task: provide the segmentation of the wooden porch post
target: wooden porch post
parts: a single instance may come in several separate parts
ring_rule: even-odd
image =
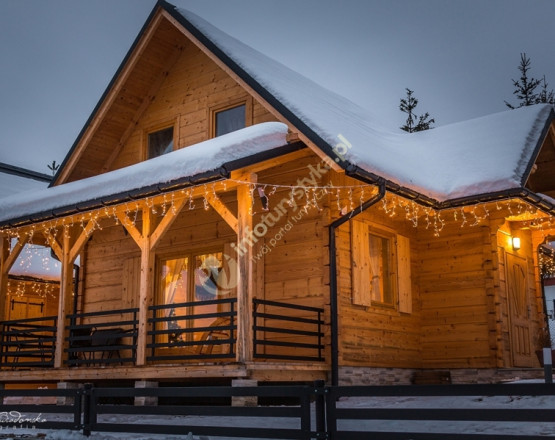
[[[152,226],[153,220],[151,212],[148,207],[143,207],[142,212],[142,230],[140,247],[141,249],[141,265],[140,274],[139,297],[138,329],[136,358],[136,365],[140,366],[146,364],[146,349],[148,326],[148,308],[153,304],[153,283],[154,261],[154,253],[152,252],[151,239]]]
[[[0,239],[0,321],[5,320],[7,293],[8,278],[8,274],[9,268],[6,267],[6,261],[9,254],[9,239],[2,236]]]
[[[236,358],[237,362],[249,362],[253,360],[253,323],[252,319],[253,311],[253,265],[252,261],[253,231],[253,216],[251,215],[252,203],[252,194],[250,188],[246,185],[241,185],[237,187],[238,209],[238,221],[237,240],[238,258],[237,271],[237,349]],[[242,180],[246,180],[254,183],[258,180],[256,174],[250,174],[247,176],[242,176]]]
[[[61,255],[57,255],[61,262],[61,271],[60,290],[58,308],[58,315],[54,364],[55,369],[63,367],[63,360],[66,334],[65,321],[66,314],[71,310],[73,275],[73,262],[71,259],[71,247],[69,231],[64,230],[63,236],[63,240],[61,248]]]

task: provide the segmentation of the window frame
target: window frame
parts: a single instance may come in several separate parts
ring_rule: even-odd
[[[408,314],[412,313],[412,288],[410,239],[385,226],[373,223],[366,220],[353,219],[350,221],[351,229],[351,301],[353,305],[393,310]],[[389,250],[390,260],[390,267],[389,271],[390,281],[393,290],[392,295],[392,303],[374,300],[370,285],[370,235],[389,239],[393,249]]]
[[[173,147],[171,151],[177,151],[177,138],[178,140],[177,131],[177,120],[172,120],[168,121],[149,126],[143,130],[143,160],[147,160],[152,159],[156,157],[160,157],[161,155],[150,158],[149,155],[149,136],[154,133],[165,130],[171,128],[173,129]]]
[[[245,127],[252,126],[252,101],[251,97],[241,98],[242,99],[233,100],[223,103],[218,104],[209,108],[209,127],[208,138],[216,138],[216,115],[221,112],[243,105],[245,106]]]
[[[382,300],[375,299],[375,293],[371,287],[369,291],[370,297],[371,305],[389,308],[395,308],[398,301],[398,279],[397,256],[397,234],[393,231],[376,227],[373,225],[368,225],[368,234],[367,238],[369,242],[369,257],[371,256],[372,249],[370,245],[370,237],[372,236],[387,240],[388,244],[387,254],[388,262],[388,273],[383,275],[383,277],[388,279],[389,292],[385,293],[385,282],[381,282],[384,287],[384,291],[380,292]],[[391,296],[391,301],[387,302],[383,300],[387,296]]]

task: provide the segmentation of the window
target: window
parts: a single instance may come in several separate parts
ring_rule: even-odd
[[[214,138],[243,128],[246,126],[246,104],[242,104],[237,106],[214,112]]]
[[[182,316],[215,313],[219,311],[217,304],[202,305],[186,307],[176,306],[181,303],[192,303],[217,299],[222,292],[218,284],[223,265],[223,252],[213,252],[211,253],[197,253],[171,258],[161,259],[159,267],[160,296],[159,303],[163,305],[176,305],[175,307],[163,309],[165,318],[177,318],[168,320],[166,324],[166,330],[176,330],[170,334],[170,340],[184,340],[187,334],[178,330],[195,327],[208,327],[216,318],[182,319],[177,319]],[[194,333],[195,337],[200,337],[200,334]]]
[[[149,159],[160,156],[169,152],[173,151],[173,143],[174,131],[173,127],[169,127],[164,129],[152,132],[148,134],[147,157]]]
[[[388,305],[393,305],[395,296],[395,269],[393,249],[394,250],[393,237],[387,237],[368,233],[369,247],[369,263],[370,293],[372,301]]]
[[[395,308],[404,313],[412,313],[410,252],[410,243],[409,239],[386,228],[376,227],[363,221],[353,220],[351,224],[352,268],[352,300],[354,304],[369,306],[378,305]]]

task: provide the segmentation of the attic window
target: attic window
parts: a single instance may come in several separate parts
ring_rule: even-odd
[[[154,158],[170,152],[173,150],[173,141],[174,131],[173,127],[169,127],[164,129],[152,132],[148,134],[148,159]]]
[[[214,138],[243,128],[246,126],[246,104],[242,104],[237,106],[232,107],[221,110],[214,113]]]

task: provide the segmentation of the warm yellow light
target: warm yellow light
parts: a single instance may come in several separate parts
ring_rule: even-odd
[[[512,237],[512,246],[514,250],[519,250],[521,246],[520,238],[518,237]]]

